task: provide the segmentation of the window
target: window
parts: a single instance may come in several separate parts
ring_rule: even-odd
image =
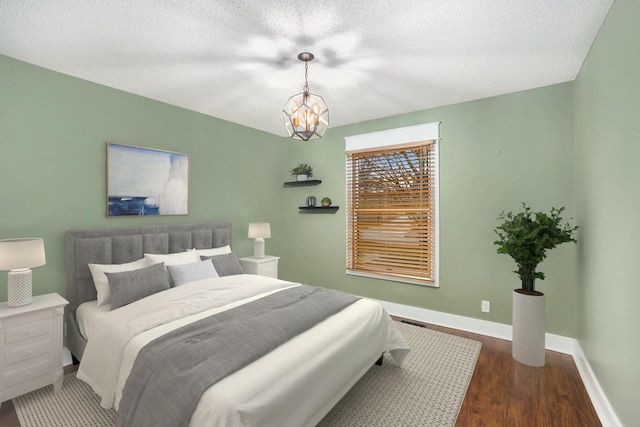
[[[347,228],[346,244],[347,262],[347,273],[357,275],[427,285],[438,286],[437,274],[438,246],[438,155],[439,123],[428,124],[346,138]]]

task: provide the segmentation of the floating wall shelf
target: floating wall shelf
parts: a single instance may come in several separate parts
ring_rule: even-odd
[[[304,181],[297,181],[285,182],[283,186],[286,187],[308,186],[314,186],[319,184],[323,181],[319,180],[308,180]]]
[[[333,206],[325,207],[319,206],[321,207],[299,207],[300,212],[305,213],[334,213],[340,208],[337,206]]]

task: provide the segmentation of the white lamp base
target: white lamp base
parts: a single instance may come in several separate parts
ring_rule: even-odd
[[[265,242],[263,238],[256,238],[254,241],[254,257],[257,258],[264,258],[265,254]]]
[[[8,306],[13,307],[21,306],[29,304],[32,302],[32,269],[22,269],[20,270],[13,270],[8,273]]]

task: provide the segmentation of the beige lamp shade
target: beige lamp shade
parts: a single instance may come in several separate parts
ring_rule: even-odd
[[[36,267],[46,264],[44,244],[42,238],[18,238],[16,239],[10,239],[0,240],[0,270],[15,270]]]
[[[249,224],[248,235],[249,238],[271,238],[270,223],[262,222],[257,222]]]

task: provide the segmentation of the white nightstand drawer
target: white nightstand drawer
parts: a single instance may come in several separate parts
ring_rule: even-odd
[[[7,352],[6,357],[6,364],[7,366],[19,363],[39,356],[49,354],[52,350],[52,345],[51,341],[44,341],[32,345]]]
[[[6,330],[5,335],[5,343],[10,344],[22,340],[31,338],[51,333],[52,329],[51,320],[44,320],[29,324],[12,328]]]
[[[275,278],[277,278],[277,266],[273,264],[275,263],[270,263],[267,265],[262,265],[258,267],[258,274],[264,276]]]
[[[254,274],[278,279],[278,263],[279,257],[271,256],[267,255],[261,258],[249,257],[238,258],[243,270],[245,274]]]
[[[37,378],[51,373],[51,360],[44,360],[32,366],[18,370],[19,371],[12,372],[5,375],[5,386],[10,387],[14,386],[23,382],[29,381]]]

